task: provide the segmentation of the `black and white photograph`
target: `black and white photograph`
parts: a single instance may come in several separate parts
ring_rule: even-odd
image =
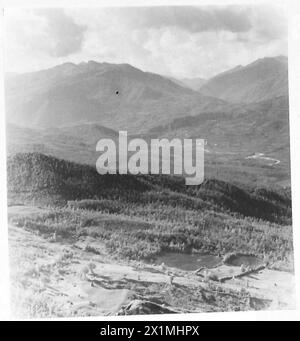
[[[3,60],[6,149],[7,216],[10,304],[13,319],[29,319],[184,314],[296,310],[291,174],[289,82],[288,15],[284,5],[258,2],[251,4],[213,4],[136,6],[88,7],[82,2],[82,7],[8,7],[3,9]]]

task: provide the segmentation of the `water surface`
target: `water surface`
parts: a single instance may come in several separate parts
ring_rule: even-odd
[[[262,264],[262,262],[258,257],[250,255],[238,255],[234,257],[227,262],[228,265],[237,266],[241,266],[241,265],[254,267],[258,266]]]
[[[222,259],[216,256],[212,255],[188,254],[172,252],[168,252],[170,253],[165,253],[161,255],[156,258],[155,263],[158,264],[164,263],[166,266],[180,269],[186,271],[194,271],[204,266],[208,268],[212,268],[222,263]]]

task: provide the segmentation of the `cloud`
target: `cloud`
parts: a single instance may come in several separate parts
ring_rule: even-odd
[[[72,8],[61,10],[36,10],[9,13],[7,20],[7,36],[6,63],[8,71],[29,71],[52,66],[67,61],[78,62],[90,60],[115,63],[128,63],[144,70],[179,77],[209,77],[239,64],[247,64],[258,58],[287,53],[287,19],[281,8],[266,6],[230,6],[224,7],[204,6],[202,7],[160,7],[81,9]]]
[[[255,25],[258,38],[259,37],[265,41],[269,41],[279,39],[286,39],[287,37],[288,24],[287,19],[287,15],[283,8],[276,7],[272,6],[261,6],[251,10],[252,19]]]
[[[71,17],[67,16],[62,9],[42,9],[35,12],[38,15],[45,18],[47,22],[46,34],[55,42],[53,47],[50,52],[53,56],[58,57],[63,57],[80,51],[84,36],[84,33],[86,29],[86,25],[81,25],[75,24]]]
[[[251,24],[245,8],[235,7],[230,8],[211,7],[213,6],[203,7],[182,6],[178,7],[153,7],[118,9],[111,9],[111,15],[122,15],[127,24],[136,28],[154,28],[159,29],[165,27],[178,27],[189,32],[197,33],[202,32],[223,30],[233,32],[242,32],[247,31],[251,28]]]
[[[49,66],[59,62],[59,58],[67,57],[81,51],[81,46],[84,40],[85,26],[74,23],[71,17],[66,15],[63,10],[59,9],[36,10],[22,9],[6,10],[4,15],[5,19],[5,65],[9,70],[18,71],[30,71]]]

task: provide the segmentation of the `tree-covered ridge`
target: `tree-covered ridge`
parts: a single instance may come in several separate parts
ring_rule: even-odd
[[[26,202],[33,200],[40,200],[45,203],[54,202],[63,205],[69,200],[96,199],[103,199],[116,200],[133,206],[140,205],[155,204],[199,211],[212,210],[253,217],[281,224],[291,224],[291,203],[290,190],[286,189],[274,190],[263,188],[240,187],[220,180],[206,179],[200,186],[186,186],[183,178],[174,176],[142,175],[135,176],[131,175],[99,175],[93,166],[78,164],[37,153],[20,153],[9,157],[7,162],[8,178],[8,198],[13,202],[20,199]]]

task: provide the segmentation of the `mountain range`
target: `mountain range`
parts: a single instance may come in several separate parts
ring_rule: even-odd
[[[45,70],[24,74],[9,74],[6,78],[7,145],[9,154],[20,152],[37,152],[54,156],[70,161],[94,165],[97,158],[95,147],[98,140],[105,137],[116,138],[119,130],[127,130],[130,136],[140,136],[146,139],[155,137],[203,138],[207,141],[205,159],[210,173],[227,181],[240,180],[244,183],[248,178],[255,182],[289,184],[289,119],[287,57],[275,57],[260,59],[246,66],[238,66],[212,78],[201,85],[202,79],[196,79],[192,86],[184,80],[177,80],[156,74],[142,71],[128,64],[97,63],[93,61],[77,64],[67,63]],[[251,157],[261,152],[264,156],[256,159]],[[198,81],[200,89],[194,90]]]
[[[92,61],[76,65],[69,63],[63,64],[51,69],[20,75],[13,75],[6,78],[6,109],[8,122],[31,127],[59,127],[76,123],[85,123],[94,122],[118,130],[124,129],[134,133],[147,130],[158,123],[165,123],[170,119],[190,114],[196,114],[209,110],[221,110],[226,103],[222,100],[205,96],[197,92],[179,85],[160,75],[142,71],[127,64],[118,64],[98,63]]]
[[[166,123],[178,117],[199,115],[204,112],[218,112],[231,111],[235,104],[257,102],[288,95],[288,82],[287,57],[277,57],[260,59],[246,66],[239,66],[218,75],[207,81],[198,78],[175,80],[156,74],[142,71],[128,64],[119,64],[99,63],[92,61],[76,65],[72,63],[66,63],[49,69],[31,73],[21,74],[9,74],[6,78],[6,113],[8,122],[29,127],[61,127],[65,125],[85,123],[97,123],[118,130],[125,129],[133,133],[145,132],[157,125]]]

